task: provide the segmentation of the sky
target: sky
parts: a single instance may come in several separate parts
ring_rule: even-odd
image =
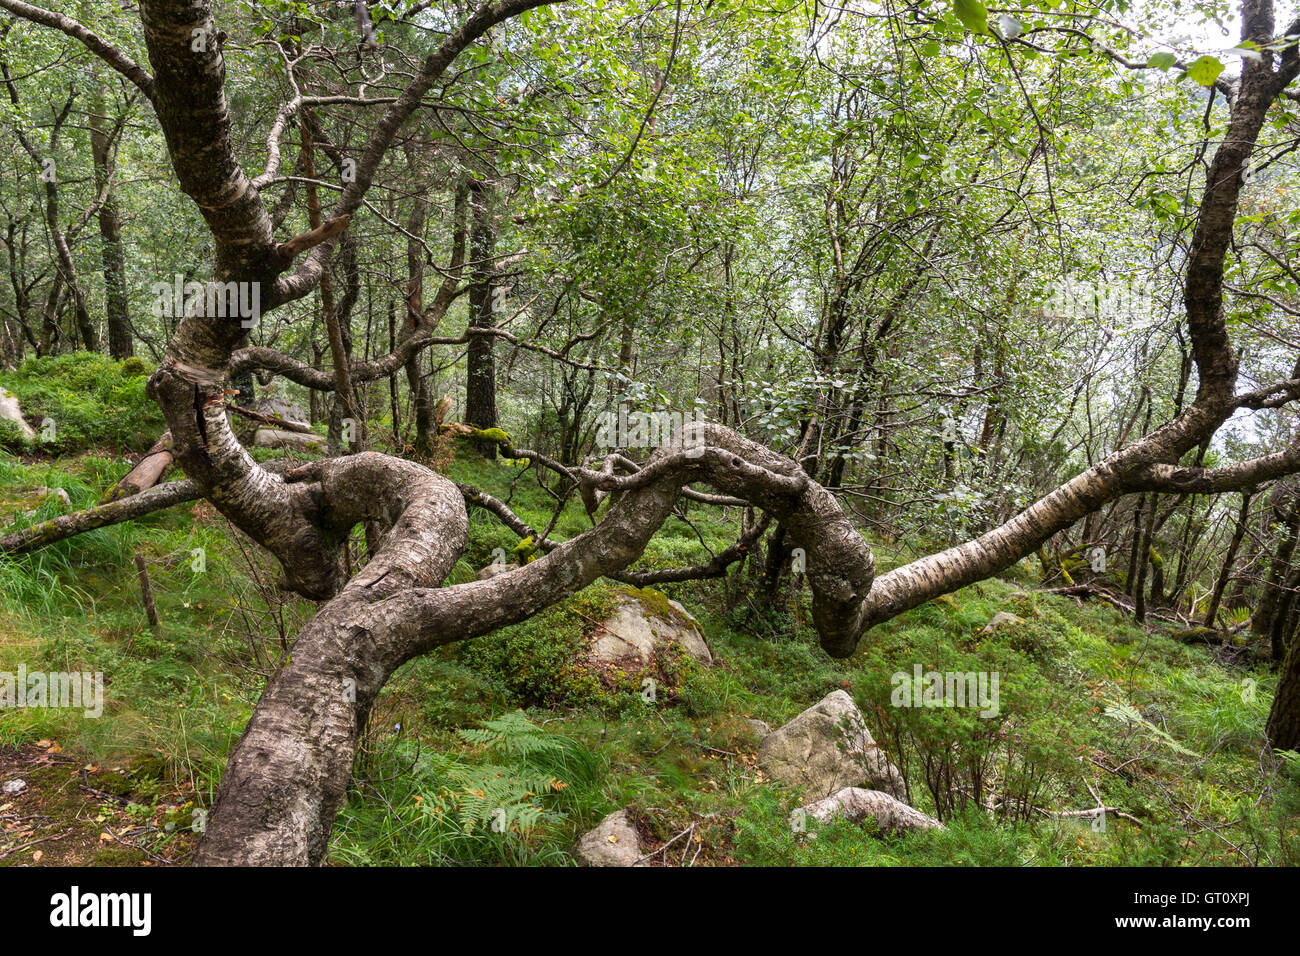
[[[1218,21],[1191,11],[1167,24],[1152,27],[1150,31],[1153,38],[1178,49],[1201,54],[1216,54],[1235,47],[1240,40],[1240,18],[1236,3],[1228,5],[1229,13]],[[1293,0],[1275,3],[1275,21],[1279,33],[1295,18],[1296,4]],[[1229,73],[1239,73],[1240,58],[1228,56],[1225,61]],[[1135,19],[1140,20],[1140,12]]]

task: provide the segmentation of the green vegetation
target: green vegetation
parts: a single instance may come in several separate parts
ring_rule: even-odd
[[[137,862],[185,858],[220,785],[226,795],[200,863],[571,864],[579,834],[621,809],[655,864],[1279,864],[1296,862],[1300,721],[1300,92],[1300,20],[1271,1],[1084,0],[999,8],[980,0],[850,5],[729,0],[344,3],[0,0],[0,277],[0,607],[0,669],[102,673],[106,707],[0,709],[0,779],[31,770],[26,819],[68,819],[77,839],[20,844],[5,817],[0,863]],[[767,734],[830,694],[854,698],[891,767],[872,778],[911,803],[909,836],[839,822],[808,833]],[[659,632],[698,619],[714,654]],[[108,524],[28,554],[14,550]]]
[[[691,826],[695,864],[1051,865],[1300,863],[1300,762],[1292,760],[1274,774],[1259,757],[1274,678],[1265,669],[1220,662],[1208,647],[1177,642],[1161,627],[1142,629],[1115,610],[1029,591],[1021,581],[992,580],[917,609],[882,627],[856,657],[837,663],[820,652],[801,602],[727,610],[721,586],[700,584],[632,592],[665,612],[672,595],[699,617],[717,661],[713,668],[674,658],[660,664],[661,694],[653,705],[639,698],[640,674],[603,674],[584,662],[582,647],[623,588],[602,582],[521,624],[413,661],[388,685],[372,715],[348,801],[336,828],[330,859],[348,865],[445,863],[570,865],[576,838],[612,810],[629,805],[645,840],[661,845]],[[154,850],[184,852],[179,837],[193,808],[209,807],[225,761],[261,690],[312,606],[275,592],[272,573],[212,510],[200,505],[88,534],[30,555],[2,560],[0,669],[98,670],[105,674],[105,714],[97,721],[60,709],[11,710],[0,716],[0,747],[55,740],[78,759],[122,768],[116,783],[143,814],[158,811]],[[777,726],[840,686],[851,689],[877,739],[906,775],[913,804],[943,819],[947,829],[887,838],[844,822],[817,828],[815,840],[789,827],[799,794],[765,780],[755,761],[758,738],[747,717]],[[941,671],[994,671],[1001,675],[999,714],[989,721],[966,709],[890,707],[891,676],[916,662]],[[76,504],[89,504],[114,475],[110,460],[83,455],[33,467],[0,458],[0,494],[36,484],[65,488]],[[451,461],[452,477],[507,496],[517,469],[463,454]],[[146,556],[162,620],[159,634],[144,622],[132,554]],[[551,499],[532,481],[517,481],[512,504],[529,523],[541,524]],[[1093,808],[1098,797],[1127,814],[1095,832],[1086,819],[1050,818],[1044,811]],[[472,554],[485,555],[506,542],[498,525],[475,517]],[[700,557],[672,536],[658,558]],[[704,519],[700,529],[723,540],[730,529],[719,519]],[[1001,609],[1022,621],[980,633]],[[579,530],[586,519],[574,505],[561,521]],[[205,570],[192,569],[196,548],[204,548]]]
[[[151,445],[165,427],[160,411],[145,393],[146,380],[152,368],[136,357],[118,363],[105,356],[86,352],[75,352],[57,356],[27,359],[14,372],[0,372],[0,385],[16,395],[26,418],[37,426],[38,436],[34,443],[25,441],[11,422],[0,422],[0,447],[16,451],[39,451],[46,454],[66,454],[92,449],[114,452],[143,451]]]

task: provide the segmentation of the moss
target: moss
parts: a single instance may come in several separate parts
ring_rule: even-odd
[[[26,416],[41,434],[35,445],[43,451],[62,455],[92,447],[108,446],[121,451],[142,451],[150,446],[166,426],[160,411],[146,394],[147,365],[138,359],[119,363],[105,356],[86,352],[74,352],[59,356],[34,358],[24,361],[17,370],[0,374],[0,385],[17,395]],[[47,433],[42,423],[48,420],[54,429]]]
[[[138,864],[144,855],[140,850],[123,846],[109,844],[96,851],[91,865],[109,867]]]
[[[1194,627],[1170,632],[1169,636],[1180,643],[1191,644],[1215,644],[1221,642],[1222,636],[1217,630],[1207,627]]]
[[[536,542],[534,537],[530,535],[521,540],[512,550],[512,555],[516,563],[521,565],[529,562],[533,560],[536,549]]]
[[[694,622],[686,615],[673,606],[669,598],[661,592],[651,588],[639,588],[628,587],[621,589],[622,593],[637,600],[649,615],[668,621],[688,626],[693,626]]]
[[[137,377],[149,374],[149,367],[139,358],[133,356],[122,361],[119,371],[123,378],[128,378]]]
[[[508,444],[511,440],[508,434],[500,428],[495,427],[486,429],[472,429],[470,434],[472,438],[479,440],[491,441]]]
[[[49,488],[36,490],[7,490],[0,494],[0,516],[6,517],[35,511],[56,496]]]
[[[133,786],[125,774],[114,771],[109,771],[96,776],[94,782],[96,788],[119,797],[128,797],[133,791]]]
[[[605,667],[589,661],[590,636],[598,624],[629,598],[636,599],[650,616],[674,623],[687,623],[683,615],[671,606],[667,597],[656,590],[609,586],[603,583],[589,587],[524,622],[500,630],[452,652],[463,666],[502,689],[512,702],[525,706],[597,706],[610,715],[641,706],[640,694],[645,677],[655,677],[664,701],[675,699],[677,690],[692,672],[693,661],[679,647],[665,646],[649,666]]]

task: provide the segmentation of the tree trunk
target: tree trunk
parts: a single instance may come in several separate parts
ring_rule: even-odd
[[[1222,599],[1234,568],[1238,551],[1245,534],[1249,518],[1249,510],[1253,492],[1247,491],[1242,493],[1242,502],[1232,537],[1229,544],[1220,573],[1215,584],[1203,623],[1206,628],[1215,628]]]
[[[1276,750],[1300,750],[1300,640],[1291,640],[1283,658],[1280,675],[1266,728],[1266,735],[1271,746]]]
[[[423,322],[424,252],[420,241],[425,227],[427,202],[423,196],[417,196],[407,223],[407,254],[408,276],[406,305],[407,313],[401,337],[406,339],[416,334]],[[405,370],[412,406],[412,412],[415,429],[414,451],[419,456],[429,455],[432,447],[433,405],[429,390],[422,373],[422,352],[416,351],[407,362]]]
[[[101,243],[101,257],[105,288],[105,322],[108,332],[110,357],[119,360],[134,356],[134,347],[128,305],[124,255],[117,199],[111,187],[111,143],[106,130],[107,120],[104,114],[104,99],[101,91],[97,94],[90,118],[90,138],[97,190],[106,194],[98,215]]]
[[[496,300],[493,283],[495,268],[492,261],[496,239],[492,216],[492,191],[490,186],[476,179],[470,184],[470,199],[472,222],[470,245],[473,277],[469,292],[470,319],[467,364],[465,422],[478,429],[489,429],[498,427],[494,354],[495,335],[475,334],[479,330],[494,328]],[[482,440],[475,443],[481,454],[490,458],[496,457],[498,447],[496,441]]]
[[[1252,616],[1252,629],[1258,634],[1268,634],[1273,632],[1273,622],[1284,593],[1283,586],[1291,572],[1292,559],[1300,531],[1300,495],[1288,485],[1280,486],[1278,490],[1284,494],[1289,493],[1289,501],[1285,513],[1280,510],[1280,502],[1275,502],[1269,512],[1274,516],[1281,518],[1282,532],[1270,565],[1258,606]],[[1280,661],[1282,655],[1275,653],[1274,662]]]

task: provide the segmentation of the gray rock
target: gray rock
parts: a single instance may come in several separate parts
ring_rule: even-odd
[[[267,397],[248,402],[239,402],[240,396],[235,396],[235,403],[255,413],[296,425],[306,426],[310,425],[309,414],[297,405],[282,398],[274,397]],[[258,422],[232,412],[229,417],[238,438],[246,444],[255,440],[255,433],[262,429],[281,429],[275,422]],[[293,431],[286,428],[280,430]]]
[[[12,393],[0,386],[0,419],[12,421],[26,439],[33,440],[37,437],[37,433],[24,419],[17,397]]]
[[[20,793],[27,788],[27,784],[25,780],[21,779],[14,779],[4,783],[3,788],[4,795],[15,795]]]
[[[275,397],[267,397],[252,402],[244,406],[257,413],[281,419],[293,423],[306,425],[310,424],[308,413],[299,406],[281,398]]]
[[[1023,619],[1010,612],[1000,610],[980,632],[982,634],[986,634],[1005,626],[1023,623]]]
[[[313,433],[303,433],[266,427],[256,429],[254,436],[254,445],[259,447],[278,448],[288,448],[304,451],[317,451],[324,450],[327,441],[320,436]]]
[[[624,809],[608,815],[593,829],[580,838],[577,849],[578,857],[589,866],[614,867],[634,866],[642,855],[638,836]]]
[[[843,690],[836,690],[761,741],[758,752],[759,764],[770,777],[788,785],[802,788],[810,797],[825,797],[847,788],[867,785],[902,800],[906,793],[903,777],[874,742],[852,697]]]
[[[844,818],[859,824],[869,818],[874,818],[878,830],[883,833],[898,833],[916,829],[942,829],[943,825],[938,820],[911,807],[887,793],[854,787],[849,787],[823,799],[797,809],[791,814],[791,827],[797,831],[805,829],[809,819],[825,823],[837,818]]]
[[[650,663],[657,648],[673,641],[677,641],[688,654],[705,663],[712,663],[712,655],[697,621],[678,603],[656,592],[641,595],[625,590],[612,614],[596,628],[592,648],[592,658],[598,662],[623,666],[643,666]]]

